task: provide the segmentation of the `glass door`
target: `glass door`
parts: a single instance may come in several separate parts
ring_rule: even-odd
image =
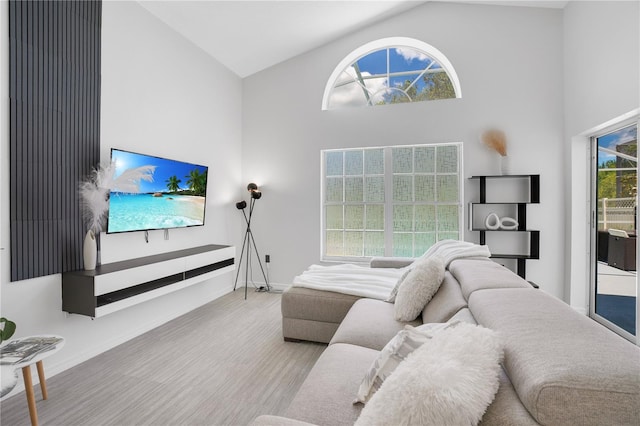
[[[637,316],[637,274],[636,270],[637,248],[637,122],[632,124],[613,130],[599,136],[593,137],[593,186],[594,214],[592,262],[593,267],[590,312],[590,316],[635,343]]]

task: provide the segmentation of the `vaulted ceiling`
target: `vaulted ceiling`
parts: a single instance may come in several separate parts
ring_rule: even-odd
[[[230,1],[204,0],[140,0],[139,4],[186,38],[190,40],[239,76],[243,78],[339,38],[354,31],[426,3],[414,0],[376,1],[361,0],[351,1],[319,0],[296,1],[292,0]],[[568,1],[470,1],[470,3],[482,3],[545,7],[564,7]]]

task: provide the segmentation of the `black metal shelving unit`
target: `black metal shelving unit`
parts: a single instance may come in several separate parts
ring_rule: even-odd
[[[486,240],[487,232],[526,233],[529,237],[529,249],[527,254],[492,253],[492,258],[509,259],[514,259],[517,263],[517,274],[523,278],[526,278],[526,260],[539,259],[540,249],[540,231],[527,229],[527,204],[540,204],[540,175],[528,174],[530,175],[497,175],[475,176],[470,177],[471,180],[478,180],[480,188],[480,199],[478,203],[470,203],[469,220],[471,231],[476,231],[480,233],[480,244],[485,246]],[[473,226],[474,205],[492,205],[512,205],[516,207],[517,215],[516,219],[518,223],[517,229],[511,230],[498,229],[492,230]],[[487,189],[488,181],[495,180],[502,180],[504,179],[528,179],[529,185],[529,197],[527,201],[517,201],[513,202],[503,201],[497,202],[487,201]]]

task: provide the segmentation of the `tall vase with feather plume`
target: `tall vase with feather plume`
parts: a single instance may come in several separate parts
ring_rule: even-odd
[[[484,132],[481,137],[482,143],[486,146],[499,154],[499,172],[502,176],[510,173],[510,163],[507,154],[507,143],[505,134],[503,131],[496,129],[491,129]]]
[[[83,253],[85,270],[94,270],[99,261],[99,236],[106,222],[109,205],[109,195],[112,190],[124,193],[138,193],[141,180],[152,182],[155,166],[148,165],[126,170],[116,176],[115,162],[101,164],[91,172],[88,178],[79,184],[79,192],[84,219],[88,229],[84,242]]]
[[[85,270],[94,270],[97,265],[97,243],[96,236],[93,230],[89,229],[86,234],[83,244],[83,262]]]

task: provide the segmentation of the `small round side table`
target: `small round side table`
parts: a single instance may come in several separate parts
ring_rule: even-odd
[[[13,366],[9,365],[0,365],[0,374],[1,384],[0,393],[0,397],[2,397],[10,392],[15,386],[17,384],[18,378],[17,370]]]
[[[35,401],[35,396],[33,388],[31,370],[31,365],[36,364],[42,395],[45,401],[48,397],[46,386],[46,382],[43,364],[43,359],[48,357],[56,353],[63,347],[65,342],[63,337],[55,335],[40,335],[36,336],[30,336],[9,341],[8,343],[51,338],[56,338],[60,340],[52,347],[44,351],[37,354],[28,360],[11,364],[2,364],[3,374],[6,370],[5,367],[10,367],[14,369],[14,374],[17,382],[17,370],[22,369],[23,376],[29,411],[32,426],[38,426],[38,419]],[[15,386],[15,382],[9,390],[9,391]],[[4,381],[3,383],[3,391],[4,389]]]

